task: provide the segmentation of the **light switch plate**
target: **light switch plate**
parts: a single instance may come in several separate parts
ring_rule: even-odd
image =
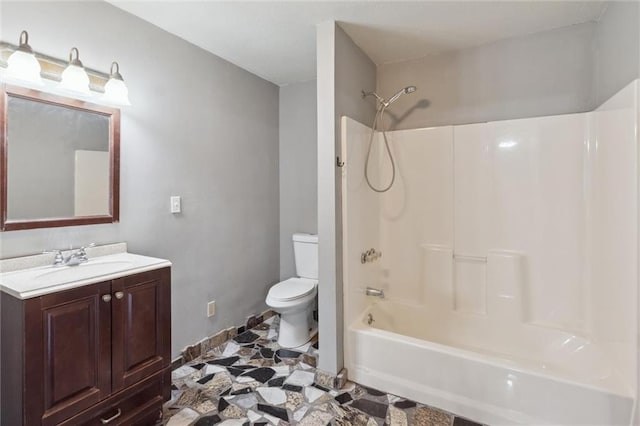
[[[181,213],[181,197],[179,196],[171,196],[170,199],[170,207],[171,213],[175,214],[176,213]]]
[[[207,316],[210,317],[214,316],[215,314],[215,301],[212,301],[207,304]]]

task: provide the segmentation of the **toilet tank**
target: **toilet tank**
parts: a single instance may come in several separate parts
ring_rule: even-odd
[[[317,280],[318,278],[318,235],[297,233],[293,235],[293,242],[296,272],[298,277]]]

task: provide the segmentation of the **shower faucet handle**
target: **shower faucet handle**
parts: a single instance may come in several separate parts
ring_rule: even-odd
[[[373,248],[371,248],[361,254],[361,263],[363,264],[367,263],[372,262],[382,257],[382,252],[377,250]]]

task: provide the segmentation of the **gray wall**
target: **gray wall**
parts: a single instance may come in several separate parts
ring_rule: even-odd
[[[130,92],[132,107],[122,110],[121,141],[121,220],[119,224],[8,232],[1,233],[0,256],[4,258],[40,252],[46,248],[61,248],[94,242],[99,243],[127,241],[131,252],[166,258],[172,261],[172,351],[175,356],[185,346],[230,325],[241,323],[250,314],[266,308],[264,301],[269,286],[279,279],[278,130],[278,87],[104,2],[71,2],[15,3],[3,1],[0,25],[2,39],[15,43],[22,29],[29,29],[31,46],[37,51],[65,59],[71,46],[77,46],[85,66],[107,71],[112,60],[117,60]],[[170,195],[183,196],[183,214],[173,216],[169,211]],[[217,315],[211,319],[206,318],[206,301],[217,300]]]
[[[634,1],[610,2],[597,25],[596,36],[596,51],[595,62],[596,76],[594,84],[594,89],[596,101],[596,106],[601,104],[629,83],[640,76],[640,2]]]
[[[336,158],[340,151],[340,117],[346,115],[360,121],[371,122],[376,112],[370,103],[363,101],[360,94],[361,90],[371,91],[375,86],[376,78],[376,66],[355,44],[334,21],[326,21],[317,26],[317,76],[318,120],[318,218],[319,244],[319,331],[321,335],[319,368],[336,373],[343,367],[343,322],[342,257],[341,241],[342,237],[341,208],[341,171],[336,165]]]
[[[317,117],[316,80],[285,86],[280,88],[280,119],[279,123],[280,135],[280,260],[280,278],[285,279],[296,275],[291,234],[298,232],[317,233]]]
[[[375,104],[371,98],[363,99],[362,91],[368,92],[375,89],[377,76],[376,66],[371,60],[338,25],[336,29],[335,40],[335,106],[336,130],[335,134],[336,140],[336,147],[340,147],[341,141],[340,117],[346,116],[363,123],[372,123],[375,116]],[[339,170],[336,176],[341,177]]]
[[[402,129],[468,123],[588,111],[596,105],[592,89],[594,80],[593,59],[593,49],[596,27],[596,23],[585,23],[555,30],[501,41],[473,48],[431,56],[404,62],[379,65],[377,87],[378,93],[387,98],[401,88],[410,85],[415,85],[419,89],[415,93],[401,97],[388,111],[392,118],[390,124],[393,128]]]

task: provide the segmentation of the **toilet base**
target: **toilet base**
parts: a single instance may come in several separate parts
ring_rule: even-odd
[[[292,313],[282,313],[280,316],[280,326],[278,338],[278,344],[284,348],[295,348],[303,345],[309,341],[313,335],[313,329],[312,325],[311,312],[306,310]]]

